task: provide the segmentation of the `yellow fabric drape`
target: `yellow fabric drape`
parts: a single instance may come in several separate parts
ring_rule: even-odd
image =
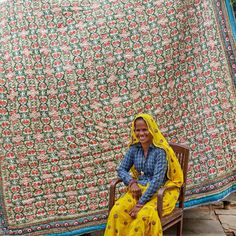
[[[134,124],[136,119],[139,118],[143,118],[145,121],[148,127],[149,131],[152,135],[153,137],[153,141],[152,141],[154,146],[164,149],[166,153],[168,161],[168,167],[167,174],[168,180],[166,184],[167,185],[173,185],[179,187],[183,184],[183,173],[178,160],[173,150],[169,145],[167,141],[161,133],[159,129],[157,124],[151,115],[147,114],[138,114],[132,123],[131,130],[131,141],[128,146],[130,146],[139,142],[135,134],[134,129],[135,129]],[[133,176],[137,178],[138,174],[134,167],[131,169]]]
[[[133,197],[131,193],[128,188],[127,193],[119,199],[117,200],[110,213],[108,218],[107,225],[104,236],[151,236],[162,236],[162,230],[160,220],[157,211],[157,199],[155,194],[151,200],[144,205],[138,213],[137,217],[134,219],[130,217],[129,213],[132,208],[137,204],[137,200]],[[176,204],[179,194],[179,188],[183,182],[183,174],[180,165],[176,156],[174,152],[166,140],[161,133],[153,117],[147,114],[138,114],[132,123],[131,130],[131,140],[129,146],[130,146],[139,142],[135,134],[134,130],[135,120],[140,117],[144,119],[148,127],[149,131],[153,137],[153,145],[157,147],[161,148],[165,150],[168,162],[168,166],[167,175],[168,179],[165,185],[172,186],[178,187],[170,191],[166,191],[163,201],[163,214],[167,215],[172,212]],[[138,178],[139,174],[137,170],[132,166],[131,171],[133,178]],[[146,190],[148,186],[143,186],[139,184],[143,194]]]

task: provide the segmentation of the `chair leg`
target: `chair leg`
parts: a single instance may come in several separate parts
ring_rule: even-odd
[[[182,217],[181,221],[178,222],[177,227],[177,236],[182,236],[183,224],[183,219]]]

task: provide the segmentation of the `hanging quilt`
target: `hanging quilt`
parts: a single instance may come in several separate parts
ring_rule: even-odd
[[[21,235],[72,234],[77,235],[105,227],[108,209],[108,185],[116,176],[116,168],[126,151],[129,138],[129,128],[134,115],[140,112],[151,113],[158,122],[160,129],[169,141],[186,144],[191,148],[191,156],[189,164],[185,207],[192,207],[221,200],[236,189],[236,161],[235,157],[236,141],[236,111],[235,80],[236,76],[235,43],[229,23],[224,1],[220,0],[59,0],[0,0],[0,225],[0,235]]]

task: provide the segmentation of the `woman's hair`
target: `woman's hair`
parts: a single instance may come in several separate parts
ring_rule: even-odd
[[[137,117],[134,121],[134,126],[137,120],[141,120],[145,121],[146,124],[146,121],[141,117]]]
[[[145,120],[141,117],[137,117],[134,121],[135,122],[138,120]]]

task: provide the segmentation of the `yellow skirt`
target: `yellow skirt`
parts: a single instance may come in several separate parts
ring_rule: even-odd
[[[156,195],[152,197],[152,199],[143,206],[138,213],[135,219],[130,216],[129,213],[134,206],[136,205],[137,201],[132,195],[129,190],[125,195],[118,199],[110,212],[108,219],[104,236],[162,236],[162,229],[160,221],[157,210],[157,199]],[[172,212],[176,204],[178,197],[179,193],[179,189],[175,189],[165,193],[163,201],[163,212],[165,216]],[[138,186],[142,189],[142,193],[144,193],[147,187],[140,185]]]

